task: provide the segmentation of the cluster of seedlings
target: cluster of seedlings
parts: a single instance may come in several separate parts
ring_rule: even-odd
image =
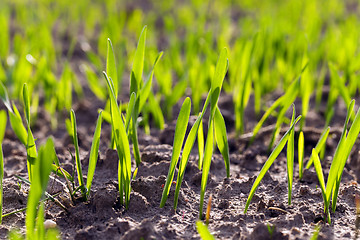
[[[345,34],[339,36],[336,27],[324,32],[322,26],[331,24],[331,16],[326,16],[330,9],[322,9],[323,19],[315,14],[318,1],[306,1],[302,4],[306,17],[315,23],[307,37],[294,33],[298,38],[287,40],[287,28],[277,28],[271,31],[265,28],[255,34],[248,29],[253,25],[243,22],[244,36],[232,40],[227,17],[221,18],[219,29],[210,25],[207,33],[202,31],[180,37],[176,35],[168,47],[168,55],[163,57],[163,52],[154,47],[147,52],[153,62],[151,68],[146,64],[145,55],[147,32],[146,25],[142,30],[136,47],[131,45],[131,41],[119,36],[109,39],[109,32],[115,32],[119,29],[128,29],[130,36],[134,35],[146,14],[139,10],[128,16],[126,10],[114,15],[109,9],[118,8],[115,0],[104,2],[105,9],[111,13],[106,21],[102,22],[98,45],[107,47],[107,52],[101,46],[96,54],[88,42],[71,39],[65,54],[66,60],[59,78],[53,72],[61,68],[55,64],[59,58],[50,29],[63,10],[59,10],[51,17],[45,5],[36,6],[45,13],[39,16],[42,26],[26,29],[25,35],[15,34],[13,43],[9,44],[11,8],[0,8],[0,29],[4,29],[0,37],[0,96],[7,110],[0,110],[0,221],[11,213],[3,214],[3,191],[4,163],[2,146],[8,118],[13,131],[26,150],[28,180],[18,176],[20,181],[30,185],[26,210],[26,236],[11,231],[9,239],[60,239],[60,233],[54,228],[44,229],[44,201],[52,201],[66,211],[66,207],[56,197],[45,192],[51,172],[64,180],[69,202],[89,201],[98,158],[102,123],[106,120],[111,126],[110,149],[116,149],[118,157],[118,183],[119,203],[127,210],[131,202],[131,184],[140,169],[141,159],[138,137],[139,126],[148,134],[152,124],[160,129],[164,128],[165,119],[172,119],[172,108],[187,95],[177,117],[170,164],[159,207],[165,207],[174,178],[177,171],[173,207],[176,211],[185,170],[195,143],[198,149],[198,168],[201,173],[199,220],[195,225],[202,239],[214,239],[207,228],[211,201],[203,217],[205,195],[212,158],[217,148],[223,157],[227,178],[230,178],[230,157],[226,123],[218,103],[221,91],[231,94],[234,107],[234,127],[238,137],[247,130],[245,111],[252,95],[255,114],[262,116],[253,130],[249,144],[253,143],[260,130],[269,118],[275,116],[276,120],[268,148],[270,154],[252,185],[244,210],[246,214],[257,187],[286,145],[288,193],[288,202],[290,206],[294,173],[294,162],[297,150],[299,179],[303,177],[305,153],[304,133],[311,97],[314,96],[318,109],[323,98],[323,88],[327,80],[329,85],[327,102],[324,113],[325,123],[324,129],[305,166],[308,170],[313,165],[317,175],[324,202],[324,221],[331,223],[331,210],[335,212],[342,175],[348,158],[360,132],[360,108],[355,114],[353,98],[360,92],[359,70],[360,66],[359,58],[353,61],[349,53],[355,52],[358,34],[353,33],[358,21],[348,17],[339,27]],[[76,117],[73,108],[73,91],[79,100],[84,96],[84,91],[71,65],[71,60],[78,43],[91,64],[82,63],[79,68],[86,77],[88,87],[94,95],[106,104],[99,111],[89,156],[89,164],[85,182],[81,164]],[[57,157],[53,140],[50,136],[44,145],[37,146],[32,130],[41,100],[51,117],[51,127],[56,130],[61,112],[65,109],[69,116],[65,124],[74,146],[75,152],[70,152],[75,164],[73,173],[66,171]],[[321,161],[324,156],[335,104],[341,98],[347,107],[347,113],[342,133],[332,160],[329,172],[325,181]],[[188,11],[191,6],[184,5],[175,20],[169,17],[163,19],[166,30],[171,32],[176,30],[176,20],[182,19],[183,28],[190,29],[196,15],[200,19],[198,24],[202,26],[208,22],[207,12],[198,9],[193,15]],[[129,101],[125,103],[118,102],[127,62],[122,57],[129,52],[133,60],[129,83]],[[95,17],[102,9],[94,8],[85,17],[85,34],[93,35],[96,24]],[[279,88],[284,93],[267,108],[261,108],[268,93],[272,93]],[[280,10],[274,12],[278,19],[277,24],[287,26],[298,22],[299,16],[289,21]],[[16,21],[23,22],[30,10],[14,3]],[[77,1],[69,11],[69,16],[83,13],[86,8],[86,1]],[[209,5],[209,11],[220,16],[229,9]],[[294,101],[301,99],[301,116],[296,116]],[[289,128],[277,143],[283,124],[288,124]],[[198,116],[186,135],[191,114]],[[15,103],[9,99],[19,100],[22,104],[23,118]],[[280,9],[297,9],[296,3],[288,3]],[[29,42],[25,41],[36,33],[41,37],[43,44],[39,44],[33,36]],[[257,20],[262,23],[272,14],[264,12],[264,17]],[[328,46],[339,47],[336,52],[327,52]],[[59,9],[65,8],[71,1],[62,1]],[[151,29],[155,29],[156,20],[150,21]],[[292,107],[292,115],[290,119],[285,115]],[[221,38],[213,40],[212,33],[217,33]],[[170,11],[164,4],[160,10],[164,12]],[[322,46],[317,38],[328,40]],[[105,58],[107,68],[101,74]],[[117,56],[115,49],[121,49],[122,53]],[[9,54],[11,44],[15,55]],[[256,6],[249,3],[248,11]],[[156,30],[150,39],[156,38]],[[201,98],[207,93],[204,103]],[[207,132],[203,129],[206,120]],[[32,54],[25,54],[32,48]],[[199,1],[196,6],[201,9]]]

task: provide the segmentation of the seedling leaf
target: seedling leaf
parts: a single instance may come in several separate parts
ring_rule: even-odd
[[[301,116],[298,116],[290,128],[284,135],[281,139],[277,146],[274,149],[267,160],[262,168],[251,189],[247,200],[245,208],[244,213],[246,213],[249,206],[252,198],[256,190],[265,174],[271,166],[277,157],[283,149],[285,145],[288,140],[290,133],[294,127],[296,123],[300,120]]]
[[[89,195],[95,171],[97,161],[98,157],[98,152],[99,148],[101,131],[102,117],[102,112],[100,112],[98,117],[96,126],[92,143],[90,152],[89,161],[88,171],[87,178],[86,189],[87,187],[87,195]]]
[[[214,118],[215,130],[215,137],[218,148],[222,155],[224,159],[226,170],[227,176],[229,179],[230,175],[230,163],[229,150],[225,123],[224,119],[218,107],[217,106]]]
[[[202,240],[215,240],[214,236],[210,233],[207,226],[199,220],[196,223],[196,227],[199,234]]]
[[[176,166],[178,162],[181,150],[186,132],[187,127],[190,114],[191,106],[191,102],[190,98],[187,97],[184,101],[184,102],[179,113],[175,129],[175,134],[174,139],[172,156],[168,174],[166,182],[164,186],[160,207],[164,207],[165,204],[169,193],[171,184],[174,176]]]

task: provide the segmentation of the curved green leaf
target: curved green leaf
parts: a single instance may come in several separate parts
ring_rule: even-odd
[[[252,198],[256,190],[265,174],[271,166],[277,157],[283,149],[289,137],[289,135],[291,131],[294,127],[296,123],[300,120],[301,116],[298,116],[290,128],[284,135],[281,139],[277,146],[274,149],[265,163],[261,170],[252,187],[247,200],[245,208],[244,213],[246,213],[249,206]]]
[[[108,37],[107,42],[107,52],[106,71],[107,75],[113,80],[113,85],[115,95],[116,93],[116,97],[117,97],[119,90],[119,85],[117,73],[116,63],[115,58],[115,54],[114,52],[112,43],[110,39]]]
[[[213,151],[214,145],[214,120],[210,117],[209,123],[208,132],[206,140],[204,156],[202,174],[201,185],[200,200],[199,219],[203,218],[202,217],[203,205],[208,177],[209,172],[210,168]]]
[[[191,102],[190,98],[187,97],[184,101],[184,102],[179,113],[175,129],[175,134],[174,139],[172,156],[168,174],[166,182],[164,186],[160,207],[164,207],[165,204],[169,193],[171,184],[174,176],[176,166],[178,162],[182,146],[183,146],[184,139],[189,119],[191,107]]]
[[[325,145],[328,135],[329,135],[330,127],[326,127],[328,128],[324,129],[315,147],[316,151],[316,152],[320,152],[324,145]],[[311,166],[313,162],[313,157],[312,154],[306,166],[306,169],[309,169]]]
[[[211,234],[208,229],[206,225],[199,220],[196,223],[196,227],[199,234],[202,240],[215,240],[214,236],[212,235]]]
[[[288,203],[290,206],[291,202],[291,198],[292,188],[293,178],[294,158],[294,138],[295,132],[294,134],[294,129],[293,127],[289,134],[289,137],[287,143],[287,167],[288,187]],[[295,105],[293,105],[293,112],[291,120],[290,126],[294,123],[296,111],[295,113]]]
[[[96,165],[98,158],[98,152],[99,148],[101,131],[102,117],[102,112],[100,112],[98,117],[94,134],[90,152],[87,179],[86,187],[87,189],[87,195],[91,194],[90,193],[92,183],[95,171]]]
[[[224,119],[218,107],[217,106],[214,118],[215,137],[218,148],[224,159],[224,161],[226,169],[227,178],[231,177],[230,176],[230,163],[229,150],[227,136],[226,127]]]
[[[298,142],[298,156],[299,172],[299,178],[301,181],[303,173],[303,168],[304,152],[304,135],[302,130],[299,135]]]
[[[147,26],[144,26],[144,27],[139,38],[139,39],[133,63],[131,74],[131,78],[135,78],[135,81],[131,80],[130,83],[130,93],[135,92],[136,94],[138,90],[142,88],[141,83],[143,71],[144,62],[145,50],[145,46],[146,34]],[[136,83],[136,86],[133,85]]]

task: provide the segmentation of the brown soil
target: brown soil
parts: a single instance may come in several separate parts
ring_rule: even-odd
[[[259,171],[269,155],[267,149],[274,119],[269,119],[251,146],[247,146],[249,141],[249,133],[257,121],[250,104],[247,110],[246,129],[248,133],[236,138],[233,132],[233,109],[230,96],[223,95],[219,104],[228,126],[231,163],[231,177],[227,180],[223,160],[219,153],[215,152],[212,162],[205,199],[212,195],[213,199],[209,229],[217,239],[309,239],[317,223],[321,226],[319,239],[354,239],[356,214],[355,195],[360,193],[358,181],[360,174],[359,141],[355,146],[344,171],[337,208],[332,215],[332,225],[323,222],[323,207],[322,196],[314,170],[306,170],[302,181],[298,181],[297,162],[294,167],[295,173],[292,200],[292,205],[287,204],[286,156],[283,151],[264,178],[253,199],[247,214],[243,213],[249,191]],[[160,131],[153,128],[150,136],[139,130],[139,138],[142,156],[142,161],[136,178],[132,183],[132,191],[129,209],[124,209],[118,202],[117,179],[117,155],[115,151],[108,148],[110,136],[110,127],[107,123],[103,124],[100,152],[90,199],[88,202],[78,202],[73,206],[69,206],[63,186],[52,178],[48,188],[49,193],[61,193],[59,198],[68,208],[67,212],[50,202],[46,204],[46,219],[54,220],[57,224],[63,239],[176,239],[199,239],[195,224],[199,214],[199,200],[201,173],[197,168],[196,146],[187,167],[176,212],[172,209],[173,202],[174,184],[171,189],[169,198],[164,208],[159,208],[162,190],[168,170],[172,151],[171,145],[174,132],[175,120],[167,124],[165,130]],[[14,175],[27,176],[25,150],[16,138],[10,128],[7,129],[3,145],[5,160],[4,199],[4,214],[9,212],[26,207],[28,188],[24,182],[20,188],[18,179]],[[74,107],[77,117],[81,159],[83,164],[83,172],[87,172],[88,156],[97,115],[96,107],[103,107],[103,103],[92,99],[81,101]],[[56,143],[56,150],[63,167],[71,173],[73,166],[68,149],[74,151],[63,124],[55,131],[51,131],[47,115],[42,111],[34,130],[34,136],[39,139],[36,144],[41,144],[48,136],[53,135]],[[345,117],[346,111],[344,105],[338,102],[331,132],[327,143],[326,156],[322,163],[326,177]],[[321,108],[319,112],[310,111],[305,130],[306,157],[305,164],[320,135],[321,127],[325,124]],[[0,238],[5,238],[10,229],[18,228],[24,231],[25,211],[4,218],[0,230]],[[268,224],[276,227],[270,236]],[[301,106],[299,101],[296,106]]]

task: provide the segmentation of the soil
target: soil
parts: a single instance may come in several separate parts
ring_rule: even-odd
[[[246,133],[240,136],[234,134],[234,123],[231,96],[221,95],[219,104],[228,127],[231,170],[231,177],[227,179],[223,160],[219,152],[215,152],[212,161],[205,198],[205,205],[211,194],[212,202],[209,229],[217,239],[310,239],[316,225],[321,225],[319,239],[354,239],[356,232],[355,226],[356,216],[355,195],[360,195],[359,179],[360,175],[360,142],[356,143],[344,171],[336,212],[331,214],[332,223],[328,224],[323,221],[323,205],[321,192],[314,169],[305,170],[303,179],[299,182],[296,163],[291,206],[287,201],[286,155],[283,151],[265,176],[254,196],[248,211],[244,214],[245,203],[251,187],[256,177],[269,154],[267,150],[275,119],[269,119],[256,138],[255,142],[249,146],[250,133],[258,119],[254,113],[250,103],[246,115]],[[168,122],[162,131],[152,128],[150,136],[139,130],[139,138],[142,161],[136,178],[133,182],[129,210],[119,205],[117,186],[117,168],[118,160],[116,151],[108,148],[110,136],[110,126],[105,121],[103,125],[99,156],[90,198],[87,202],[78,201],[71,206],[63,186],[63,180],[52,176],[49,182],[48,192],[52,194],[59,193],[58,199],[67,207],[67,212],[51,202],[46,203],[46,218],[56,222],[63,239],[200,239],[195,227],[199,214],[199,200],[201,173],[197,166],[196,146],[188,164],[180,193],[178,208],[173,210],[173,196],[175,184],[171,189],[169,198],[164,208],[159,208],[162,191],[162,186],[165,182],[172,152],[172,144],[176,120]],[[26,207],[27,198],[29,187],[17,179],[15,175],[27,177],[25,150],[8,125],[3,144],[5,163],[4,194],[4,214]],[[83,165],[83,173],[87,171],[88,157],[97,116],[96,109],[104,105],[90,95],[86,100],[79,100],[74,107],[77,117],[80,152]],[[36,144],[42,144],[50,134],[54,138],[59,159],[65,169],[72,173],[73,165],[68,149],[73,152],[73,146],[63,123],[56,131],[51,131],[48,115],[42,111],[34,128],[34,136],[39,139]],[[341,131],[346,112],[345,106],[339,101],[336,106],[335,115],[327,144],[325,157],[322,163],[326,178]],[[324,124],[323,109],[310,112],[304,129],[306,158],[305,163],[320,136],[321,128]],[[24,232],[25,211],[4,217],[0,230],[0,238],[5,239],[10,229],[17,228]],[[285,125],[282,134],[287,130]],[[301,106],[299,101],[296,106]]]

